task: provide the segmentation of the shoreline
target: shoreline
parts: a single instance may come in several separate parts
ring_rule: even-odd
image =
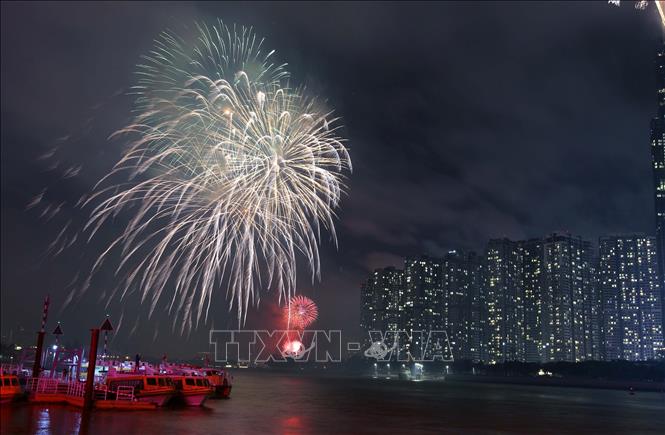
[[[562,387],[599,389],[620,390],[624,390],[628,392],[632,386],[633,391],[665,393],[665,383],[661,382],[635,381],[611,380],[604,380],[584,378],[561,378],[539,377],[509,376],[463,375],[449,375],[448,381],[455,382],[469,382],[524,385]]]
[[[626,380],[606,380],[587,378],[573,377],[515,376],[504,376],[457,374],[451,374],[443,377],[435,378],[425,377],[417,382],[422,383],[452,382],[457,383],[480,383],[554,387],[581,388],[615,390],[630,392],[631,386],[634,392],[657,392],[665,394],[665,382],[634,381]],[[246,372],[251,373],[259,373],[281,375],[329,378],[341,378],[372,379],[405,382],[416,382],[414,380],[401,379],[396,375],[380,375],[376,377],[368,374],[347,373],[335,371],[317,370],[308,370],[248,368],[244,369],[234,369],[231,374]]]

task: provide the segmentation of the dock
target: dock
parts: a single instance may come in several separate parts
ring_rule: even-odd
[[[64,381],[56,379],[44,378],[29,378],[25,390],[28,396],[28,401],[32,403],[53,404],[66,404],[84,409],[85,382],[77,381]],[[133,389],[129,388],[123,389],[121,386],[114,397],[110,398],[108,392],[104,387],[100,385],[94,391],[93,409],[126,410],[153,410],[158,408],[154,403],[139,401],[134,396]]]

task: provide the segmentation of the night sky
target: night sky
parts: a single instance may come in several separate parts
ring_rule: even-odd
[[[140,55],[148,51],[159,32],[219,17],[229,24],[251,25],[289,66],[294,81],[323,96],[342,118],[354,167],[338,219],[339,250],[325,238],[322,248],[322,281],[312,286],[304,273],[299,288],[319,304],[318,328],[342,329],[349,338],[358,333],[360,283],[373,268],[401,264],[403,256],[424,253],[439,255],[454,247],[480,251],[489,237],[527,238],[564,230],[595,241],[607,233],[654,232],[648,124],[656,108],[656,82],[653,61],[661,36],[654,6],[639,12],[627,3],[618,9],[603,2],[456,3],[222,4],[2,4],[2,197],[1,320],[3,340],[31,340],[39,326],[42,297],[50,291],[53,302],[49,330],[62,320],[65,344],[85,342],[88,328],[99,325],[107,312],[115,323],[124,318],[112,346],[120,352],[188,357],[205,350],[209,327],[236,328],[235,313],[229,314],[222,287],[214,302],[212,321],[185,337],[170,332],[170,315],[159,310],[151,319],[135,299],[104,308],[105,292],[114,286],[111,263],[82,298],[60,312],[68,291],[66,287],[104,246],[96,241],[53,258],[43,252],[68,220],[80,226],[86,218],[71,206],[115,163],[123,144],[106,138],[130,119],[133,98],[127,95]],[[248,326],[269,326],[276,313],[276,293],[264,293],[260,307],[251,311]],[[26,210],[26,204],[47,187],[42,206],[65,204],[53,219],[40,218],[41,208]],[[77,177],[62,179],[63,170],[83,166]],[[119,216],[107,235],[126,225],[126,216]],[[56,155],[50,159],[37,158],[57,145]]]

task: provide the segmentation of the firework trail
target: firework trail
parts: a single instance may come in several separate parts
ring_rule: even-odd
[[[290,299],[283,309],[283,315],[287,328],[294,327],[301,330],[312,324],[318,318],[318,309],[315,303],[310,299],[304,296],[298,295]]]
[[[665,4],[664,6],[665,1],[659,0],[654,1],[654,2],[660,18],[662,26],[665,26]],[[634,3],[635,9],[641,10],[645,10],[649,4],[649,0],[639,0]],[[609,0],[607,3],[616,6],[620,6],[621,2],[620,0]]]
[[[151,314],[159,300],[165,300],[169,311],[180,319],[180,333],[207,317],[215,288],[226,288],[230,311],[235,305],[239,322],[244,321],[249,303],[257,303],[262,289],[276,289],[288,301],[296,289],[296,259],[304,257],[314,280],[320,274],[318,249],[322,230],[327,230],[336,245],[333,220],[344,189],[344,172],[351,169],[350,157],[337,131],[337,120],[301,90],[288,87],[286,66],[273,61],[274,51],[267,51],[251,29],[230,29],[220,21],[214,26],[196,25],[197,38],[192,44],[170,32],[163,33],[138,68],[136,111],[133,122],[115,134],[130,137],[131,143],[111,172],[99,182],[82,206],[93,207],[85,229],[89,242],[102,226],[121,213],[131,216],[122,234],[98,257],[90,276],[114,252],[122,254],[116,273],[124,272],[122,283],[113,293],[123,295],[137,285],[143,302],[149,302]]]

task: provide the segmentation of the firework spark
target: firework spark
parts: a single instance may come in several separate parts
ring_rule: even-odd
[[[298,295],[291,298],[284,307],[284,318],[287,328],[294,327],[298,329],[303,329],[312,324],[318,318],[318,309],[315,303],[307,297]]]
[[[132,123],[117,133],[131,137],[131,145],[111,172],[99,182],[84,205],[93,207],[86,229],[90,241],[101,227],[122,212],[132,217],[121,235],[97,258],[92,274],[115,249],[122,255],[118,270],[127,274],[116,292],[123,296],[132,288],[139,288],[142,301],[149,301],[151,314],[159,300],[166,299],[169,311],[181,317],[181,333],[207,316],[215,289],[226,288],[229,308],[236,307],[239,321],[244,321],[249,304],[259,301],[261,289],[276,289],[289,301],[296,288],[296,259],[303,255],[313,279],[320,274],[318,249],[322,229],[330,232],[332,241],[336,244],[333,220],[344,189],[344,172],[352,170],[349,154],[337,132],[337,120],[302,91],[288,87],[286,66],[273,61],[274,51],[266,51],[251,29],[230,29],[220,21],[214,26],[197,26],[194,44],[170,32],[163,33],[138,70],[136,114]]]
[[[654,1],[662,24],[665,28],[665,7],[664,5],[665,1],[659,0]],[[639,0],[634,3],[635,9],[641,10],[645,10],[649,4],[649,0]],[[611,4],[615,6],[620,6],[621,2],[620,0],[608,0],[608,4]]]

